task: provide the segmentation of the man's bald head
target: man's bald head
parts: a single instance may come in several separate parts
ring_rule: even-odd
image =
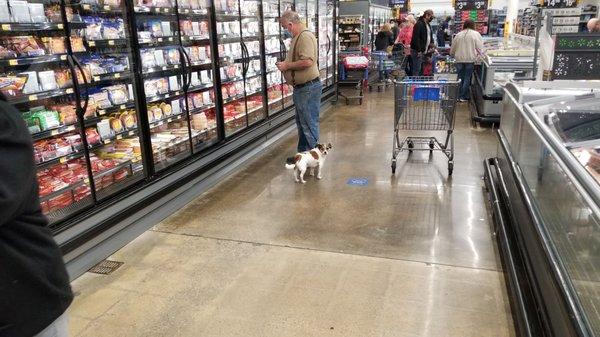
[[[596,18],[593,18],[588,21],[587,26],[589,32],[600,32],[600,19]]]

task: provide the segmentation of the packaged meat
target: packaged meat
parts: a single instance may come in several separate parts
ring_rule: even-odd
[[[42,107],[33,109],[29,113],[31,120],[34,124],[38,125],[41,131],[42,131],[59,127],[61,124],[59,114],[57,111],[47,110]]]
[[[8,6],[8,1],[6,0],[0,0],[0,22],[10,22],[11,20],[10,14]]]
[[[17,53],[18,57],[28,57],[45,55],[45,51],[42,46],[42,43],[32,36],[19,36],[7,38],[6,43],[7,47]]]
[[[28,78],[24,76],[5,76],[0,78],[0,93],[7,97],[11,97],[21,95],[24,86]]]
[[[165,94],[169,92],[169,80],[166,78],[161,78],[157,80],[157,89],[159,94]]]
[[[58,209],[65,208],[73,204],[74,201],[71,195],[71,191],[69,191],[65,193],[48,201],[48,203],[50,211],[52,211]]]
[[[199,36],[201,35],[200,30],[200,23],[195,21],[196,22],[192,22],[192,28],[194,37],[195,36]]]
[[[64,37],[44,37],[43,36],[42,41],[43,42],[45,47],[49,54],[64,54],[67,52]]]
[[[30,72],[23,72],[18,75],[25,76],[27,79],[24,86],[22,90],[24,94],[29,94],[36,93],[40,91],[40,87],[38,81],[37,72],[33,71],[28,71]]]
[[[122,19],[119,18],[115,19],[106,19],[102,21],[102,36],[106,39],[119,39],[125,37],[124,27],[124,23]]]
[[[152,21],[148,21],[149,28],[150,34],[151,32],[152,37],[163,37],[164,35],[162,29],[161,21],[155,20],[150,20]]]
[[[198,94],[196,94],[192,96],[192,99],[194,107],[199,108],[203,106],[204,104],[202,95]]]
[[[135,111],[130,110],[130,111],[123,112],[120,116],[120,119],[124,127],[128,129],[132,129],[137,127],[137,120],[136,116]]]
[[[154,57],[156,61],[156,65],[158,66],[162,66],[166,65],[166,62],[164,56],[164,51],[162,50],[155,50],[154,53]]]
[[[123,125],[120,119],[115,117],[111,117],[109,120],[110,126],[114,133],[120,133],[124,131]]]
[[[97,123],[96,127],[99,135],[102,139],[107,139],[111,137],[113,133],[108,119],[102,119],[101,121]]]
[[[85,34],[88,40],[100,40],[103,38],[102,31],[102,19],[99,17],[87,16],[82,17],[82,18],[86,25]]]
[[[158,95],[158,81],[156,80],[146,80],[144,84],[145,95],[150,98]]]
[[[71,45],[74,52],[85,52],[86,50],[83,42],[83,38],[82,37],[78,37],[72,36],[71,39]]]
[[[192,72],[191,75],[191,80],[190,82],[191,86],[198,86],[202,84],[201,80],[200,82],[199,73],[197,72]]]
[[[88,144],[93,145],[95,145],[101,142],[101,138],[98,132],[95,128],[87,128],[85,132],[86,134],[86,138],[88,142]]]
[[[110,101],[111,101],[113,105],[117,105],[126,103],[128,100],[128,96],[127,87],[124,85],[116,85],[107,87],[105,88],[108,92]]]
[[[10,0],[9,2],[10,8],[11,6],[12,20],[13,22],[22,23],[28,23],[32,22],[27,1],[15,0]]]
[[[163,36],[172,36],[171,27],[171,23],[168,21],[165,21],[161,22],[161,29]]]
[[[163,102],[159,106],[163,114],[163,115],[167,117],[172,115],[172,110],[171,105],[168,104]]]
[[[175,100],[171,101],[171,108],[172,114],[177,115],[181,113],[181,105],[183,101],[183,99],[177,99],[179,100]]]
[[[204,104],[211,104],[212,102],[211,92],[207,91],[206,91],[202,93],[203,99]]]
[[[104,90],[100,90],[96,89],[97,90],[90,90],[89,97],[89,102],[93,102],[96,106],[102,109],[110,108],[112,105],[108,95],[108,92]]]
[[[161,109],[158,105],[153,105],[151,109],[151,111],[153,115],[155,121],[163,119],[163,113]]]
[[[55,108],[57,107],[53,107],[54,112],[56,110],[59,115],[59,119],[61,124],[64,125],[68,125],[75,124],[77,121],[77,117],[75,109],[75,107],[70,105],[65,105],[59,110]]]
[[[46,70],[48,71],[42,71],[38,73],[38,79],[41,91],[47,91],[54,90],[58,89],[58,84],[56,80],[55,71],[51,70]]]
[[[149,69],[157,66],[154,51],[145,49],[147,50],[141,50],[141,57],[142,65],[145,69]]]
[[[176,91],[180,89],[179,81],[177,76],[170,76],[168,80],[168,84],[171,91]]]
[[[1,45],[0,46],[0,59],[5,59],[16,58],[17,56],[17,54],[13,51]]]
[[[193,33],[192,22],[189,20],[182,20],[181,19],[180,24],[181,33],[186,36],[190,36],[194,34]]]
[[[83,148],[83,144],[81,138],[82,137],[78,134],[75,134],[71,135],[65,136],[65,139],[74,150],[77,151],[81,150]]]
[[[44,10],[44,4],[40,3],[29,3],[28,5],[29,13],[31,20],[31,22],[38,23],[42,23],[47,21],[47,19]]]
[[[204,37],[207,37],[209,34],[208,22],[206,21],[201,21],[199,25],[200,31],[200,35]]]
[[[72,86],[71,75],[70,71],[67,69],[59,69],[54,71],[56,84],[57,84],[59,88],[66,88]]]
[[[210,73],[209,70],[204,70],[200,72],[201,82],[204,84],[208,84],[212,83],[212,81],[210,77]]]
[[[170,49],[166,51],[167,59],[167,63],[171,65],[179,64],[180,62],[180,54],[178,50],[176,49]]]

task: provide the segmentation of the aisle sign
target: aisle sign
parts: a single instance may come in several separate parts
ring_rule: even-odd
[[[487,9],[488,5],[486,0],[456,0],[455,3],[455,9],[458,10],[483,10]]]

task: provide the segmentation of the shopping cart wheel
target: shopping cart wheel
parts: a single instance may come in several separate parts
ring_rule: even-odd
[[[412,141],[408,141],[407,144],[407,145],[409,149],[409,153],[412,153],[412,149],[414,148],[414,145]]]
[[[451,176],[453,172],[453,162],[448,162],[448,172],[449,176]]]
[[[396,168],[396,161],[394,161],[396,160],[392,161],[391,170],[392,168],[392,174],[395,174]]]
[[[429,144],[430,152],[431,153],[435,146],[435,144],[433,140],[430,140]]]

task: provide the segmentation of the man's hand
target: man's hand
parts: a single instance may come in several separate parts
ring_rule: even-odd
[[[288,62],[284,61],[280,62],[277,62],[276,65],[279,70],[283,72],[287,71],[289,68],[289,66]]]

